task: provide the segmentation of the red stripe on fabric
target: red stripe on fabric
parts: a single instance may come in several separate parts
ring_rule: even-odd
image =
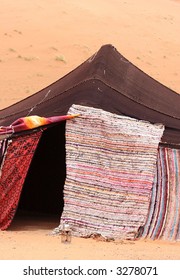
[[[158,186],[156,194],[155,214],[154,219],[154,225],[152,230],[151,237],[153,239],[155,239],[159,237],[159,232],[160,234],[161,226],[159,229],[158,223],[158,219],[160,211],[161,202],[162,198],[162,186],[163,188],[162,173],[163,169],[162,168],[163,163],[161,159],[162,158],[164,158],[164,148],[163,148],[159,150],[158,158],[157,173],[157,178]]]

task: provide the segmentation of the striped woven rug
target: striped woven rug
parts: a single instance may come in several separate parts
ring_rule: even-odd
[[[158,153],[157,170],[154,184],[152,194],[151,203],[148,216],[148,219],[144,229],[143,237],[147,237],[153,239],[176,240],[180,241],[180,150],[162,147],[160,147]]]
[[[76,105],[73,105],[67,113],[72,114],[81,113],[80,117],[66,123],[66,156],[67,174],[64,189],[64,207],[61,219],[60,227],[65,223],[69,224],[75,236],[89,237],[95,234],[99,234],[107,238],[134,238],[137,231],[140,226],[144,225],[147,217],[150,200],[153,181],[156,165],[158,145],[164,130],[163,125],[155,125],[127,117],[117,115],[98,109]]]

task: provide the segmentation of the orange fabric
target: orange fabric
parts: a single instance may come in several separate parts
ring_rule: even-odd
[[[71,119],[80,115],[77,114],[76,115],[72,115],[56,116],[45,118],[46,117],[34,116],[29,116],[22,118],[20,118],[18,119],[9,126],[5,127],[6,126],[1,126],[0,129],[0,134],[13,133],[36,128],[42,126],[67,120]]]

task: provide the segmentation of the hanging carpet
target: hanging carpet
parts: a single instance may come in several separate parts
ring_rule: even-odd
[[[20,196],[24,181],[32,158],[36,149],[37,145],[42,133],[41,131],[13,138],[11,143],[9,143],[8,150],[2,169],[2,172],[0,180],[0,229],[3,230],[7,229],[11,222],[13,218],[16,211]]]
[[[59,229],[65,222],[69,224],[74,235],[78,236],[87,237],[96,233],[108,238],[134,238],[138,231],[139,227],[145,224],[149,207],[157,157],[157,148],[163,133],[164,127],[158,124],[153,125],[147,122],[141,121],[131,118],[110,113],[99,109],[77,105],[73,105],[68,112],[71,114],[76,114],[80,113],[80,118],[73,119],[72,122],[66,123],[66,157],[67,173],[64,191],[64,206]]]
[[[159,149],[157,165],[157,170],[151,198],[151,204],[149,209],[148,218],[144,228],[143,237],[147,237],[153,239],[161,239],[175,241],[173,240],[180,241],[180,149],[173,149],[164,147],[160,147]]]

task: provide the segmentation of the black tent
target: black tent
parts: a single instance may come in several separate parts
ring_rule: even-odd
[[[139,69],[125,58],[111,45],[103,45],[99,51],[74,70],[54,83],[31,96],[11,106],[0,111],[0,125],[10,125],[14,120],[27,115],[39,115],[47,117],[54,115],[61,115],[66,113],[72,104],[79,104],[103,109],[110,112],[148,121],[154,123],[161,123],[165,125],[166,129],[162,139],[162,143],[174,145],[178,145],[180,141],[180,110],[179,112],[180,97],[177,93],[158,82]]]
[[[8,126],[19,118],[27,116],[36,115],[48,117],[66,114],[71,106],[75,104],[101,109],[105,111],[119,115],[124,115],[139,120],[147,121],[153,124],[161,123],[165,126],[165,130],[159,146],[179,149],[180,145],[180,114],[179,110],[180,96],[173,91],[152,78],[139,69],[125,58],[111,45],[106,45],[101,47],[99,51],[74,70],[54,83],[31,96],[19,102],[0,111],[0,126]],[[63,209],[63,190],[66,177],[65,122],[62,122],[43,131],[41,136],[36,137],[41,140],[35,140],[38,148],[32,148],[33,160],[29,159],[30,166],[26,165],[25,181],[21,182],[23,188],[19,205],[23,210],[38,211],[53,213],[61,213]],[[26,139],[22,138],[17,145],[19,150],[18,155],[20,155],[21,145],[29,146],[28,137]],[[6,181],[1,186],[1,177],[0,179],[0,192],[5,190]],[[17,180],[21,179],[20,171],[15,170]],[[7,214],[12,218],[16,209],[12,208],[13,213]],[[24,158],[21,158],[18,166]],[[2,220],[0,215],[0,226]],[[24,135],[28,135],[28,130]],[[16,140],[16,135],[12,135]],[[152,205],[152,209],[157,206]],[[20,136],[24,137],[22,132]]]

